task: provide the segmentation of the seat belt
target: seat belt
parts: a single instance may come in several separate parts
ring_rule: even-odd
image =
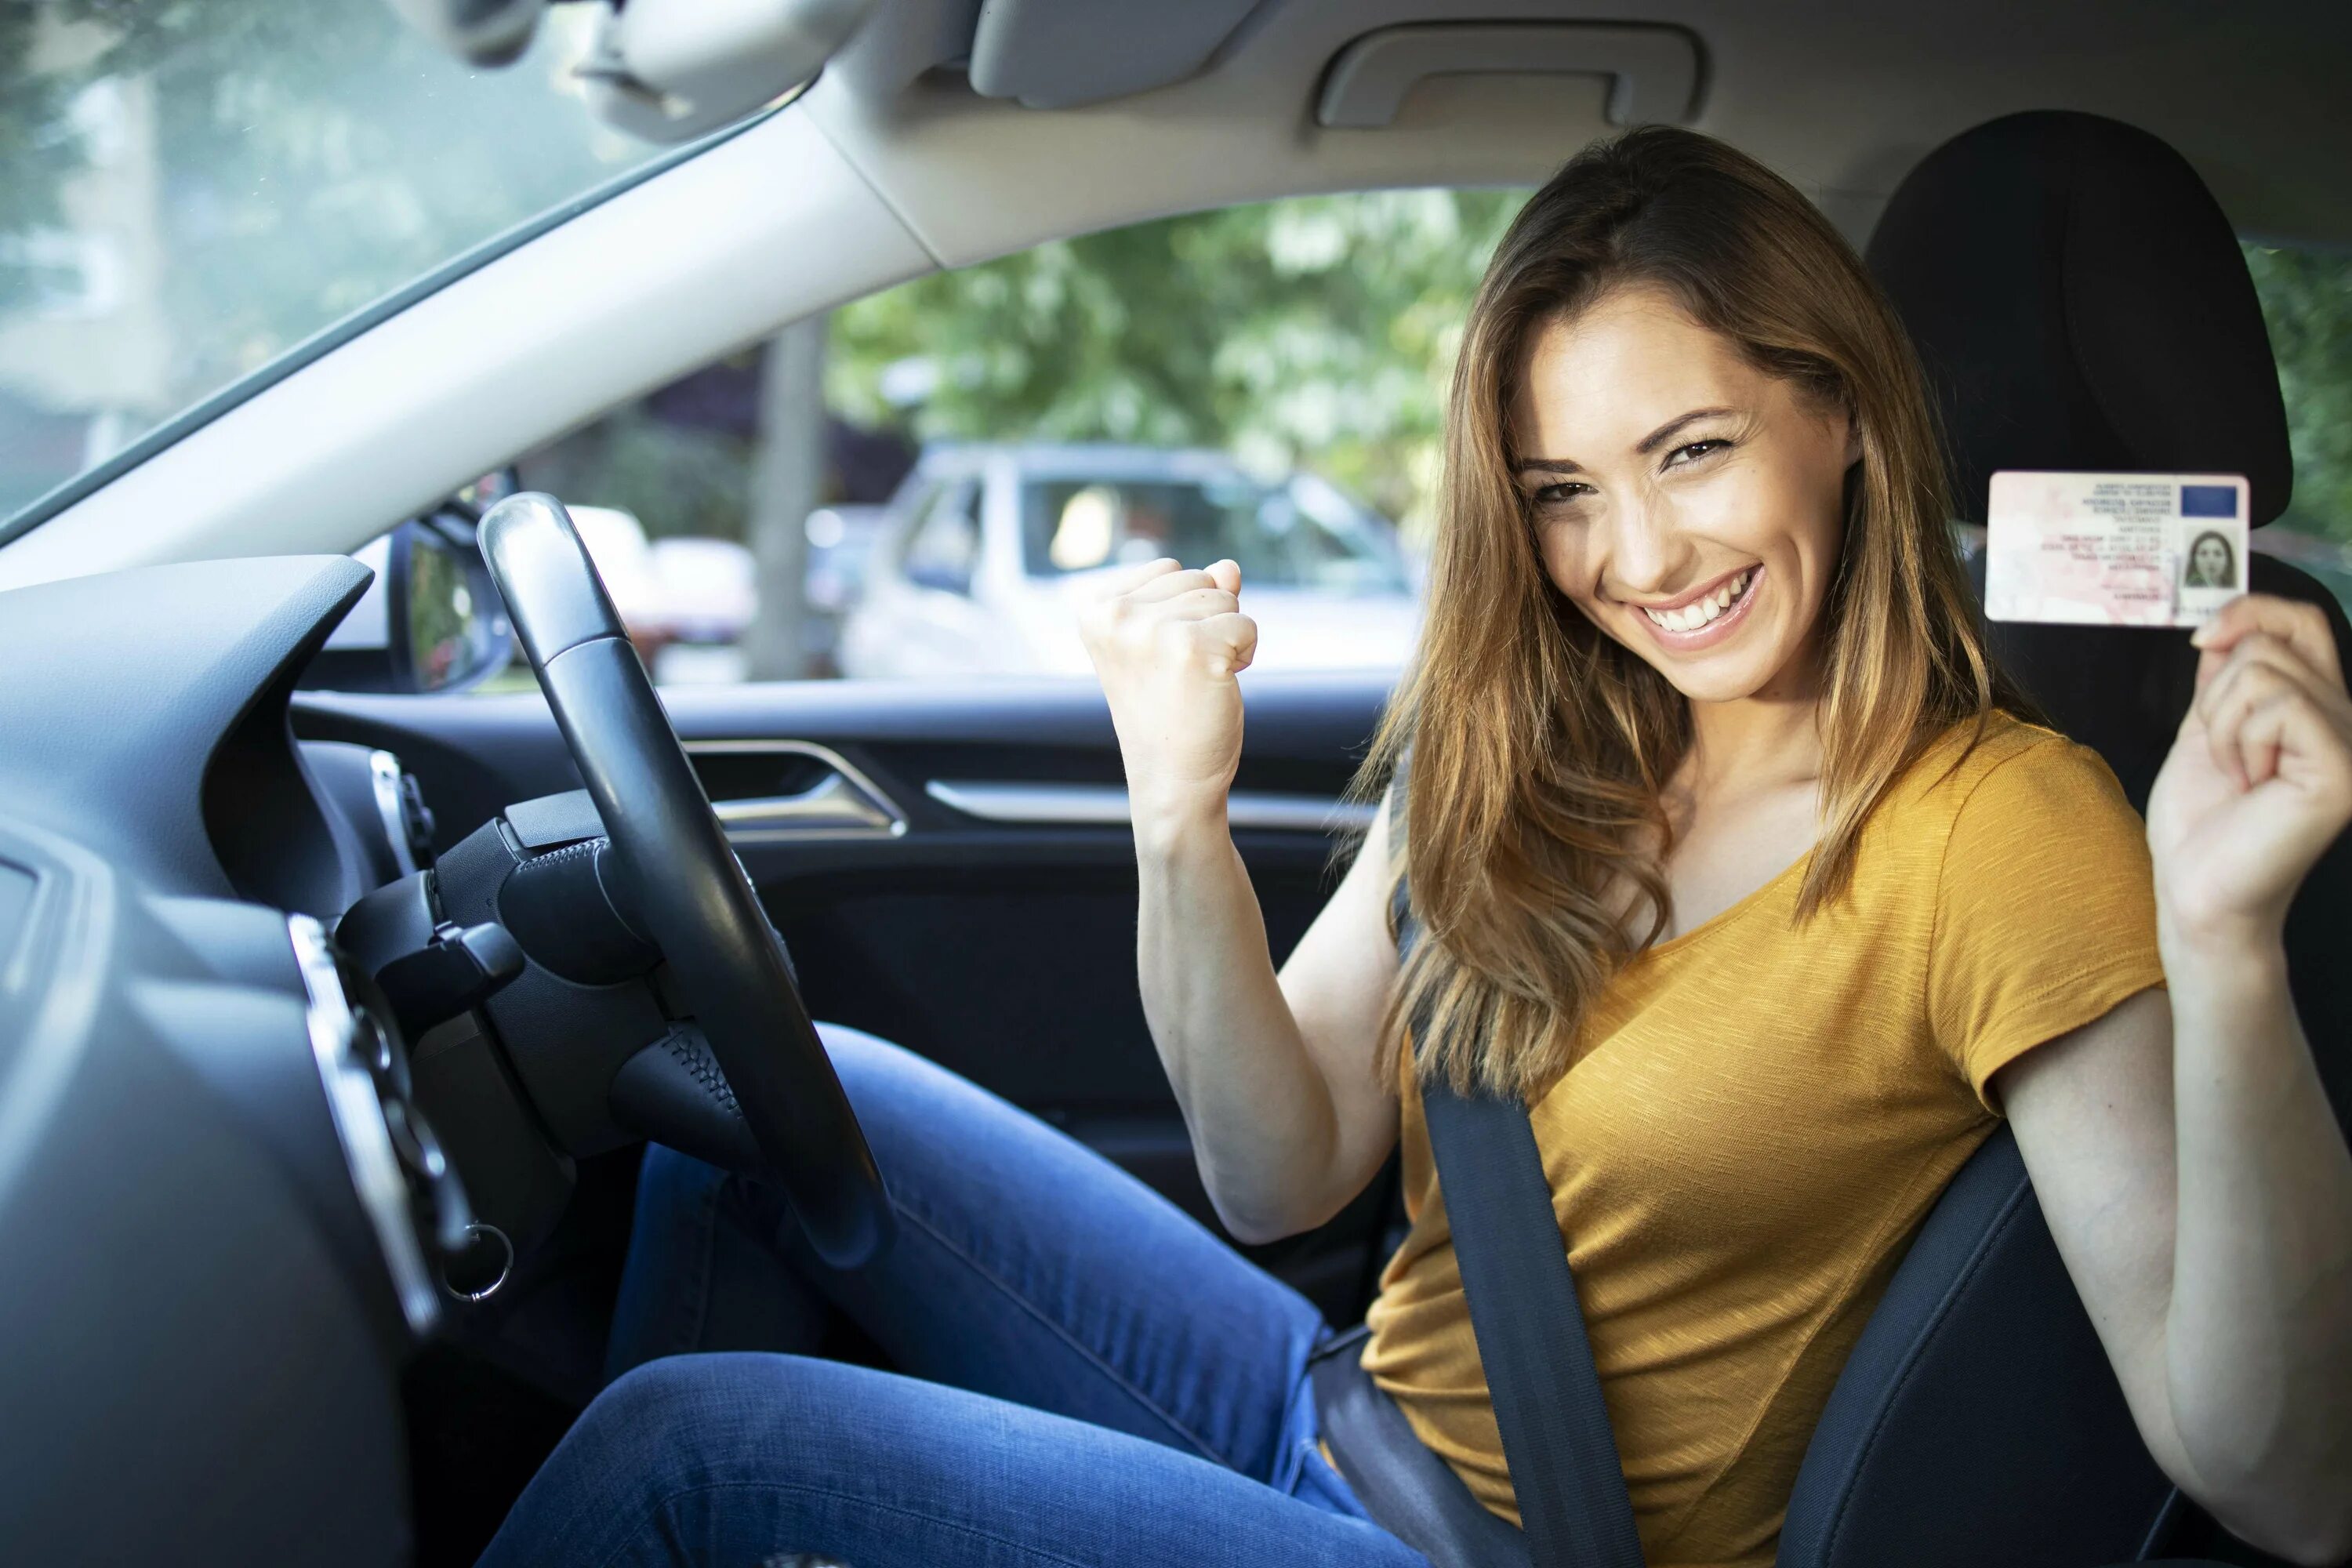
[[[1527,1107],[1515,1097],[1463,1096],[1441,1082],[1423,1085],[1424,1116],[1475,1341],[1534,1568],[1643,1568],[1641,1543],[1563,1238]],[[1402,875],[1391,904],[1402,959],[1420,935]],[[1391,794],[1391,853],[1402,853],[1405,766],[1401,761]],[[1415,1048],[1428,1037],[1425,1016],[1413,1018]]]
[[[1439,1082],[1423,1086],[1424,1113],[1475,1336],[1534,1568],[1641,1568],[1643,1558],[1628,1492],[1548,1183],[1527,1110],[1515,1099],[1460,1095]]]

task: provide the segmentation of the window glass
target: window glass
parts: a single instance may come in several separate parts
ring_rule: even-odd
[[[1244,606],[1261,621],[1260,668],[1400,668],[1419,629],[1419,583],[1439,470],[1444,392],[1459,331],[1488,255],[1525,192],[1419,190],[1318,196],[1196,214],[1044,246],[982,266],[921,278],[793,328],[766,347],[712,364],[519,460],[523,484],[634,519],[654,578],[632,630],[659,679],[1087,672],[1076,618],[1096,569],[1168,552],[1196,567],[1227,555],[1243,565]],[[685,540],[735,553],[755,605],[749,614],[687,624],[697,589],[667,573],[667,555]],[[983,503],[973,472],[1004,487]]]
[[[1028,477],[1022,485],[1024,565],[1029,576],[1045,577],[1169,556],[1197,565],[1223,557],[1236,561],[1247,584],[1354,594],[1408,593],[1400,552],[1385,530],[1326,486],[1312,486],[1304,479],[1264,484],[1239,469],[1145,478],[1055,473]]]
[[[975,481],[964,480],[943,489],[909,535],[900,563],[908,581],[920,585],[959,594],[969,593],[981,552],[981,531],[975,510],[979,488]]]
[[[383,0],[14,0],[0,8],[0,518],[7,517],[315,333],[509,228],[641,164],[661,151],[604,129],[586,111],[575,75],[599,6],[553,6],[527,58],[499,71],[471,71],[412,32]]]
[[[2245,249],[2278,363],[2294,464],[2294,493],[2286,513],[2252,535],[2254,549],[2293,562],[2324,584],[2352,612],[2352,253],[2248,245]]]

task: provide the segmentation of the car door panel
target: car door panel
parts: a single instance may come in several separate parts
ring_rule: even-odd
[[[1205,1220],[1213,1223],[1139,1005],[1134,967],[1136,877],[1132,839],[1118,812],[1122,773],[1107,709],[1091,681],[1026,679],[1003,682],[808,683],[665,690],[664,699],[714,799],[736,820],[735,847],[790,948],[813,1013],[905,1044],[1070,1131]],[[1286,956],[1337,881],[1349,826],[1367,815],[1336,808],[1388,695],[1383,678],[1274,676],[1246,685],[1247,740],[1235,784],[1235,840],[1258,893],[1275,957]],[[445,847],[510,801],[577,787],[578,778],[544,706],[534,697],[377,698],[310,693],[297,701],[297,730],[307,738],[353,741],[395,752],[422,782]],[[1338,1320],[1361,1307],[1389,1196],[1383,1182],[1322,1231],[1256,1252]]]

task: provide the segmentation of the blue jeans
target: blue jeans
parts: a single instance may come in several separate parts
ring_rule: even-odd
[[[657,1147],[649,1149],[612,1345],[612,1383],[575,1425],[515,1506],[481,1564],[687,1564],[751,1568],[802,1552],[862,1568],[1294,1565],[1427,1568],[1426,1559],[1376,1525],[1321,1453],[1306,1361],[1329,1332],[1314,1307],[1134,1179],[1062,1133],[919,1057],[855,1030],[826,1026],[822,1034],[889,1184],[900,1227],[893,1250],[870,1270],[838,1274],[817,1261],[771,1191]],[[881,1347],[898,1373],[844,1364],[811,1355],[844,1317]]]

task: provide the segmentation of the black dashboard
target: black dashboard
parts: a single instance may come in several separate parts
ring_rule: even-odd
[[[353,899],[401,869],[404,799],[396,763],[348,746],[306,752],[291,738],[287,705],[303,666],[369,579],[348,557],[190,563],[50,584],[0,595],[0,1333],[12,1351],[0,1360],[0,1539],[10,1560],[32,1563],[405,1563],[410,1535],[397,1374],[404,1357],[441,1310],[429,1250],[436,1198],[387,1067],[399,1044],[361,975],[337,957],[327,927]]]

